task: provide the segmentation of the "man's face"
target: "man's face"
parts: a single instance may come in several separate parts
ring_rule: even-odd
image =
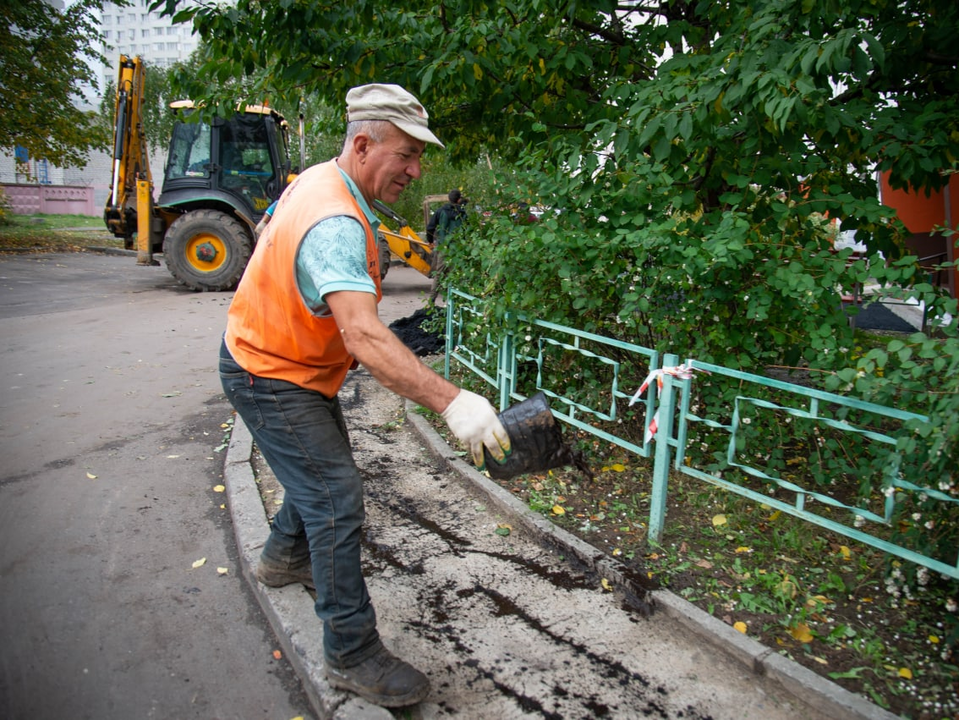
[[[410,136],[391,124],[387,128],[383,141],[379,143],[368,140],[362,156],[362,176],[358,184],[366,197],[378,199],[388,204],[396,202],[404,188],[411,180],[419,178],[421,174],[420,160],[425,148],[425,143]]]

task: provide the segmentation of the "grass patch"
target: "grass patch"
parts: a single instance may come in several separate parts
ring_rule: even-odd
[[[23,215],[5,214],[0,226],[0,252],[72,252],[94,247],[123,248],[123,240],[112,236],[107,230],[102,218],[82,215],[55,215],[43,214]]]

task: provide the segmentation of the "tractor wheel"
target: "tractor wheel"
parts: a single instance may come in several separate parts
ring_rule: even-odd
[[[388,243],[382,236],[378,236],[378,249],[379,255],[380,277],[381,281],[385,278],[389,270],[392,256],[390,248]]]
[[[229,215],[219,211],[207,209],[188,212],[173,222],[167,232],[163,244],[163,254],[169,271],[180,283],[193,290],[208,291],[233,290],[242,275],[250,256],[253,242],[251,235],[241,222]]]

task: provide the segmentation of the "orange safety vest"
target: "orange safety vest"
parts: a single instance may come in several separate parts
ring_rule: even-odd
[[[319,392],[330,399],[337,394],[353,361],[345,347],[338,327],[333,316],[318,317],[304,304],[296,280],[296,259],[298,250],[306,234],[322,220],[337,216],[349,216],[358,220],[365,229],[367,269],[375,284],[378,303],[382,296],[376,235],[342,177],[337,163],[333,160],[310,168],[298,176],[281,197],[274,217],[258,244],[240,282],[228,312],[226,344],[235,361],[248,372],[256,376],[283,380]]]

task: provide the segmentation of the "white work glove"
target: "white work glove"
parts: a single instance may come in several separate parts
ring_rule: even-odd
[[[458,394],[442,413],[443,418],[452,432],[470,451],[474,464],[479,468],[484,467],[484,445],[496,460],[501,461],[510,450],[510,438],[491,404],[481,396],[461,388]]]

